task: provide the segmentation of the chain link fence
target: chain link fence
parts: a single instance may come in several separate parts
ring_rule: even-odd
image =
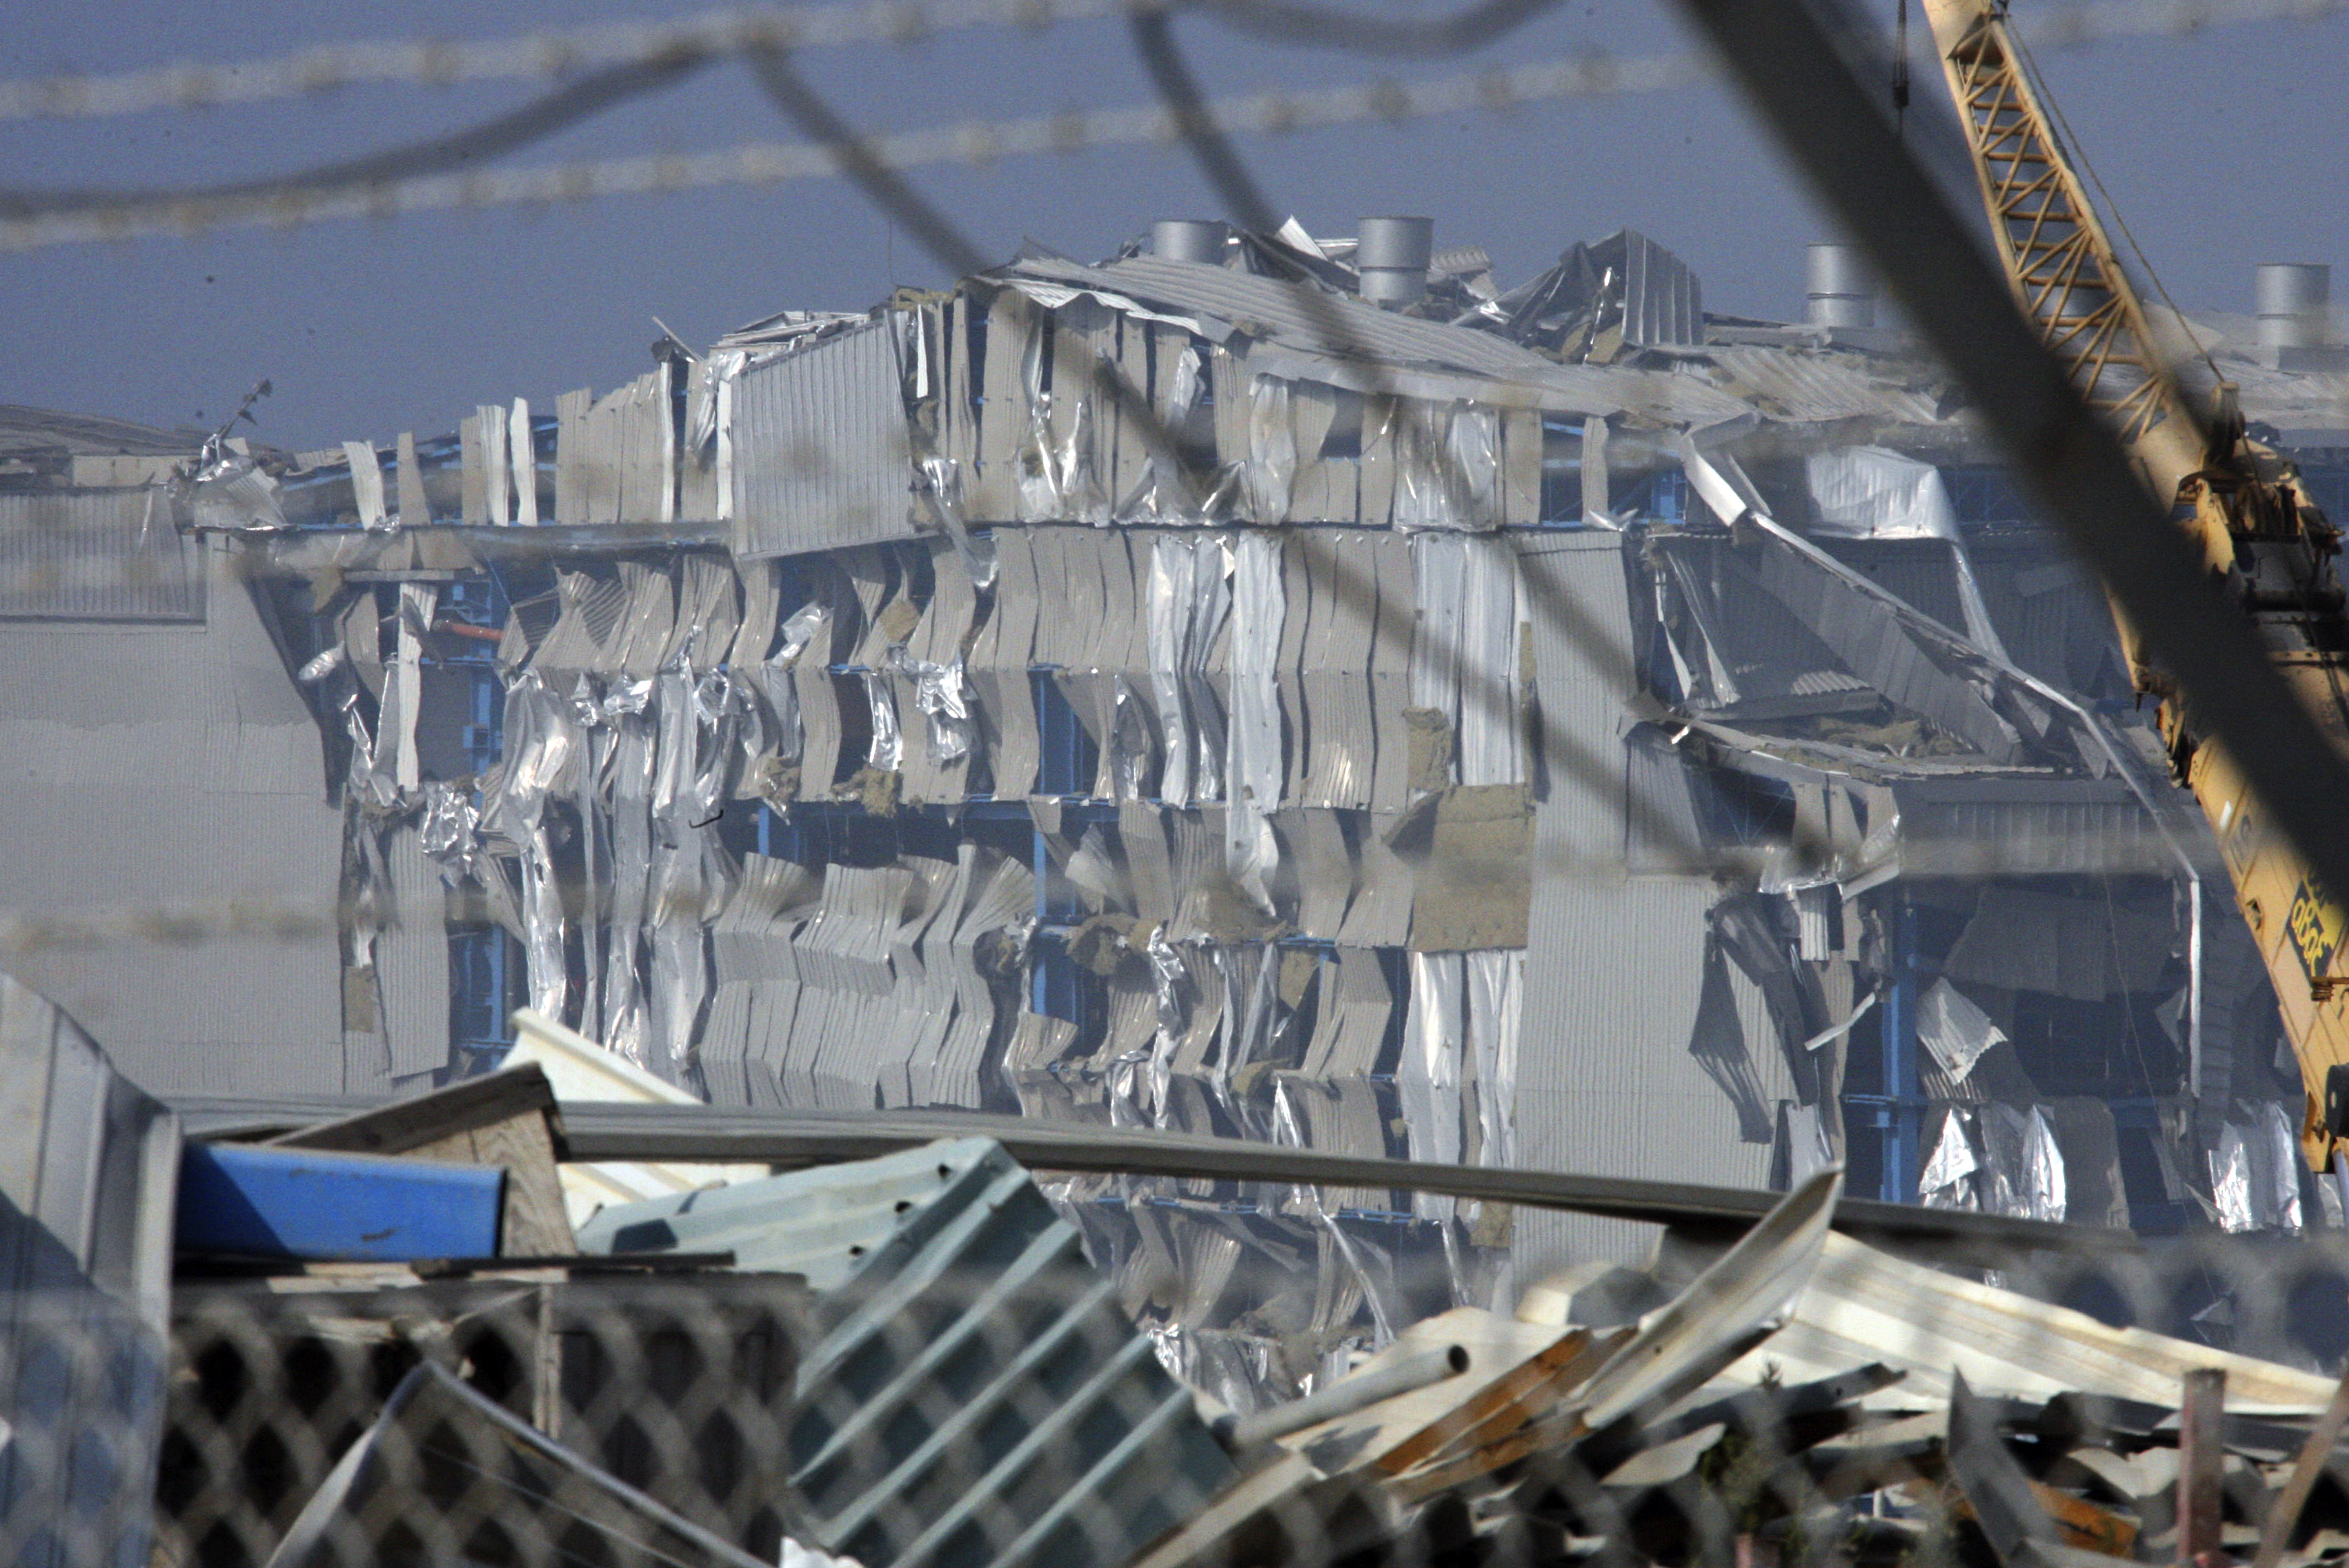
[[[2000,1274],[1936,1269],[1826,1233],[1826,1210],[1799,1193],[1733,1249],[1669,1236],[1646,1270],[1585,1268],[1519,1291],[1511,1313],[1463,1305],[1419,1322],[1297,1403],[1235,1412],[1178,1383],[1064,1226],[1018,1202],[952,1215],[955,1235],[873,1251],[847,1284],[812,1292],[799,1274],[743,1273],[688,1255],[468,1274],[360,1264],[179,1279],[165,1347],[129,1317],[74,1301],[19,1302],[0,1360],[17,1415],[0,1454],[0,1560],[38,1565],[800,1563],[830,1553],[874,1568],[1213,1563],[2017,1563],[2080,1553],[2151,1562],[2196,1545],[2248,1559],[2267,1526],[2282,1561],[2349,1552],[2349,1470],[2315,1468],[2298,1501],[2279,1501],[2327,1406],[2349,1316],[2349,1260],[2337,1246],[2229,1238],[2093,1261],[2039,1253]],[[2205,1439],[2185,1389],[2206,1366],[2226,1379]]]

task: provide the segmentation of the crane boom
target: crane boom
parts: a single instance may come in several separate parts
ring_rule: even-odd
[[[2344,699],[2349,627],[2333,564],[2340,536],[2313,504],[2289,460],[2245,436],[2230,387],[2221,384],[2214,408],[2201,412],[2158,346],[2144,306],[2060,140],[2008,29],[2004,6],[1978,0],[1925,0],[1925,9],[1969,144],[1996,245],[2020,304],[2091,405],[2113,422],[2145,480],[2258,629],[2264,647],[2313,720],[2336,747],[2349,751],[2349,699]],[[2159,698],[2158,723],[2178,780],[2194,792],[2215,832],[2242,913],[2268,969],[2305,1086],[2302,1144],[2313,1168],[2332,1164],[2336,1140],[2349,1146],[2349,973],[2343,973],[2344,909],[2283,834],[2272,830],[2238,769],[2205,734],[2117,608],[2115,617],[2136,689]]]

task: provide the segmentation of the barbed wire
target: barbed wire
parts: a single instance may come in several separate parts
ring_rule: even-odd
[[[719,9],[673,22],[603,24],[484,40],[384,39],[323,45],[286,54],[227,62],[189,62],[115,73],[67,74],[0,82],[0,121],[82,119],[165,110],[203,109],[314,98],[352,87],[417,87],[441,88],[500,81],[548,79],[591,68],[776,49],[910,46],[942,34],[988,28],[1037,29],[1166,10],[1163,0],[874,0],[792,9]],[[2349,0],[2097,0],[2050,8],[2016,21],[2026,40],[2043,48],[2064,48],[2131,36],[2189,36],[2214,26],[2325,19],[2349,8]],[[1487,29],[1464,17],[1454,22],[1402,23],[1254,0],[1204,0],[1197,12],[1256,35],[1320,46],[1424,55],[1451,38],[1480,42]],[[1534,9],[1519,2],[1492,7],[1513,15]]]
[[[841,171],[835,151],[819,142],[747,144],[697,153],[645,155],[533,168],[486,170],[335,185],[252,186],[197,195],[148,196],[103,204],[88,200],[72,211],[0,220],[0,250],[17,250],[252,226],[286,228],[318,222],[470,208],[567,205],[597,199],[833,178]],[[1377,121],[1397,124],[1456,113],[1494,112],[1544,101],[1660,91],[1706,79],[1712,67],[1692,55],[1671,54],[1620,59],[1597,54],[1407,82],[1389,79],[1302,91],[1275,91],[1216,99],[1206,107],[1217,127],[1227,133],[1275,135]],[[897,170],[951,164],[982,168],[1006,158],[1175,143],[1183,131],[1175,110],[1154,105],[1081,109],[874,135],[861,144],[881,167]]]
[[[1123,14],[1131,0],[939,0],[926,4],[876,2],[786,9],[719,9],[675,22],[605,24],[471,42],[407,39],[336,44],[226,64],[188,63],[109,75],[67,75],[0,84],[0,120],[103,117],[165,109],[205,108],[304,98],[359,86],[450,87],[494,81],[554,77],[585,68],[645,62],[681,55],[722,56],[757,48],[795,49],[874,44],[906,45],[939,33],[978,27],[1034,28]]]

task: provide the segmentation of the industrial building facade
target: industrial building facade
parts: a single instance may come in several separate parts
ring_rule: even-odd
[[[509,1008],[526,1003],[721,1105],[965,1106],[1430,1160],[1783,1188],[1833,1160],[1868,1193],[2149,1231],[2323,1224],[2330,1192],[2298,1171],[2299,1081],[2209,838],[2131,698],[2103,598],[2013,492],[1939,375],[1889,331],[1708,316],[1694,275],[1653,241],[1620,232],[1504,293],[1477,251],[1393,255],[1289,227],[1268,236],[1179,226],[1098,266],[1044,254],[858,315],[781,315],[696,352],[670,339],[626,387],[482,407],[454,435],[291,456],[22,414],[6,432],[5,704],[11,966],[54,995],[150,1089],[368,1092],[444,1080],[495,1058]],[[1402,1194],[1081,1178],[1055,1189],[1139,1311],[1200,1382],[1294,1378],[1367,1332],[1636,1244],[1628,1226]],[[2349,485],[2349,382],[2231,356],[2244,406],[2323,487]]]

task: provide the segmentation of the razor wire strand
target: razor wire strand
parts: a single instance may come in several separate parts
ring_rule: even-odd
[[[669,24],[610,24],[467,43],[392,40],[320,46],[283,56],[220,64],[190,63],[109,75],[66,75],[0,83],[0,120],[98,118],[163,109],[207,108],[318,96],[347,87],[404,85],[445,88],[485,82],[559,77],[585,69],[762,52],[876,45],[908,46],[942,33],[985,28],[1041,29],[1056,25],[1112,18],[1157,8],[1168,0],[873,0],[869,3],[783,9],[722,9]],[[1475,48],[1562,0],[1486,0],[1448,18],[1402,23],[1296,5],[1289,0],[1205,0],[1236,28],[1322,44],[1350,41],[1367,52],[1421,56]]]
[[[821,177],[835,171],[832,159],[818,148],[752,144],[697,153],[587,160],[536,170],[474,170],[470,166],[536,142],[629,98],[668,87],[728,55],[771,58],[787,48],[791,29],[737,26],[722,49],[700,36],[667,36],[510,113],[450,135],[293,174],[182,191],[0,190],[0,251],[261,224],[280,229],[317,221],[472,207],[559,205],[591,200]],[[1597,50],[1458,77],[1250,95],[1205,106],[1224,129],[1271,135],[1381,120],[1394,122],[1556,99],[1667,90],[1710,78],[1710,62],[1682,54],[1616,58]],[[1092,108],[885,135],[860,142],[874,157],[895,168],[1172,141],[1184,133],[1162,108]],[[2349,0],[2223,0],[2209,7],[2174,0],[2109,0],[2045,18],[2054,46],[2127,34],[2112,6],[2160,17],[2167,30],[2193,30],[2222,20],[2302,19],[2337,13]],[[1264,36],[1303,28],[1319,14],[1282,0],[1199,0],[1219,21],[1243,17]],[[1495,27],[1516,25],[1547,0],[1494,0]],[[1133,5],[1115,14],[1163,26],[1167,6]],[[0,83],[0,112],[17,89]],[[1331,37],[1343,47],[1343,24],[1331,22]],[[550,46],[539,54],[577,58]]]
[[[301,191],[376,186],[495,159],[543,140],[631,99],[669,88],[710,62],[713,57],[678,54],[609,67],[570,81],[523,107],[452,133],[333,162],[295,173],[231,182],[191,191],[0,190],[0,219],[118,208],[169,201],[274,197]]]
[[[387,218],[429,211],[518,206],[555,207],[595,199],[833,178],[841,171],[834,149],[819,142],[755,143],[690,154],[644,155],[524,169],[471,170],[325,185],[284,181],[180,194],[142,194],[102,203],[87,191],[53,198],[17,191],[0,197],[18,216],[0,218],[0,251],[254,226],[281,229],[336,219]],[[1544,101],[1665,90],[1709,78],[1712,67],[1691,56],[1676,54],[1619,60],[1599,55],[1546,60],[1516,67],[1409,81],[1385,80],[1291,92],[1274,91],[1217,99],[1209,108],[1217,124],[1229,131],[1274,135],[1375,122],[1400,124],[1455,113],[1495,112]],[[986,167],[1006,158],[1172,144],[1182,136],[1176,116],[1162,104],[1081,109],[878,134],[862,142],[877,165],[895,170],[944,165]],[[57,211],[38,211],[44,199],[57,202]]]
[[[874,0],[871,3],[783,9],[717,9],[672,23],[605,24],[484,40],[388,39],[333,44],[230,62],[195,62],[109,73],[71,73],[0,82],[0,123],[219,108],[314,98],[350,87],[400,86],[443,88],[490,82],[559,77],[576,71],[688,55],[713,57],[750,49],[913,46],[940,34],[987,28],[1034,29],[1123,16],[1162,8],[1161,0]],[[1397,56],[1445,52],[1489,41],[1500,21],[1544,7],[1531,0],[1499,0],[1441,20],[1409,22],[1354,15],[1287,0],[1191,0],[1197,10],[1236,29],[1281,42]],[[2023,36],[2044,48],[2070,48],[2129,37],[2188,36],[2216,26],[2318,21],[2349,9],[2349,0],[2093,0],[2046,9],[2017,22]]]

